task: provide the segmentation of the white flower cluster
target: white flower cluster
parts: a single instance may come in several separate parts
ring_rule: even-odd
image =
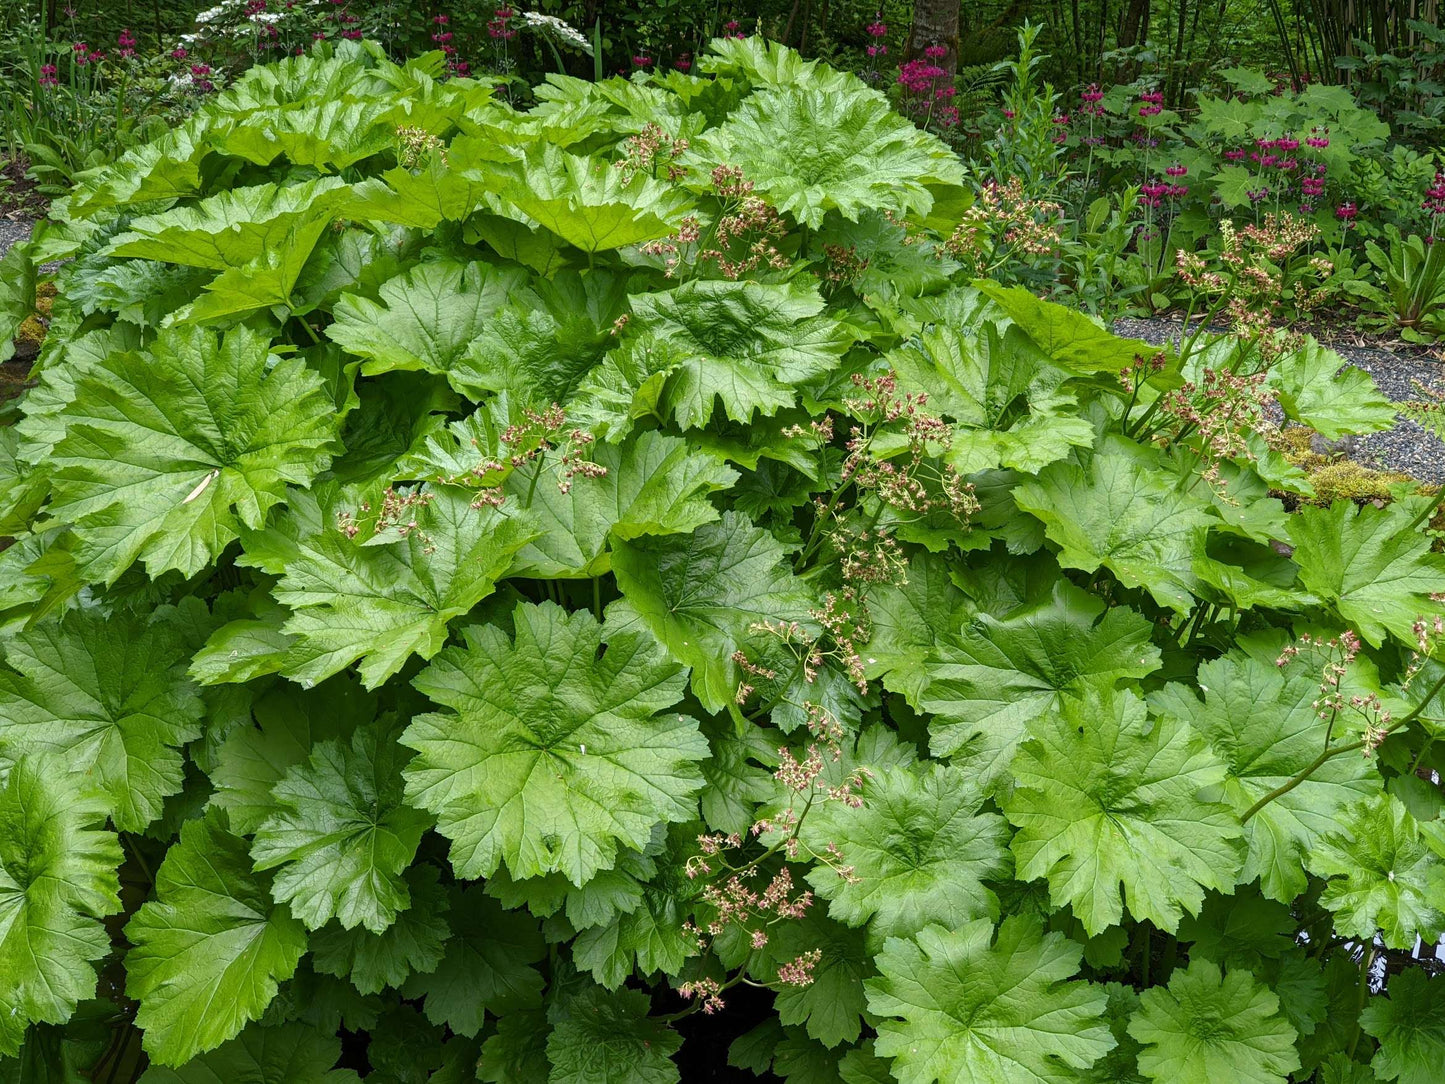
[[[592,55],[592,46],[584,34],[566,22],[557,17],[529,11],[520,13],[527,29],[537,30],[555,35],[561,43],[580,49],[588,55]]]
[[[199,13],[193,18],[196,24],[206,24],[227,13],[229,9],[237,6],[236,0],[224,0],[224,2]]]
[[[222,2],[197,14],[193,22],[203,27],[225,16],[232,15],[245,4],[246,0],[222,0]],[[283,18],[283,12],[261,11],[249,17],[256,23],[275,24]],[[195,40],[195,35],[186,35],[183,39]],[[318,0],[311,0],[314,4]]]

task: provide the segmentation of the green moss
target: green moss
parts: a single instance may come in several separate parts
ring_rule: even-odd
[[[1330,461],[1315,469],[1306,468],[1316,492],[1318,503],[1327,504],[1341,498],[1359,501],[1390,498],[1391,487],[1412,481],[1411,476],[1402,472],[1373,470],[1352,460],[1342,458]]]
[[[32,355],[38,350],[45,337],[46,327],[43,321],[36,315],[31,315],[23,321],[15,336],[15,341],[18,352],[24,355]]]
[[[23,357],[33,357],[38,351],[45,338],[53,303],[57,290],[53,280],[39,283],[36,290],[35,312],[23,321],[14,338],[18,353]]]
[[[1271,442],[1288,461],[1302,469],[1308,476],[1317,494],[1309,503],[1326,505],[1341,498],[1360,502],[1374,500],[1390,501],[1392,487],[1415,480],[1408,474],[1397,471],[1374,469],[1339,454],[1324,454],[1313,448],[1314,430],[1301,426],[1292,426],[1273,435]],[[1422,493],[1437,487],[1421,487]]]

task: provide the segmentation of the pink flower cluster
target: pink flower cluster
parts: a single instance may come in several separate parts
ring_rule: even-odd
[[[360,21],[360,17],[350,12],[346,7],[348,0],[331,0],[333,10],[325,16],[326,21],[337,23],[339,37],[350,40],[361,40],[365,34],[357,25]],[[327,40],[327,35],[323,30],[312,33],[312,40],[317,41]],[[291,10],[291,5],[288,1],[287,10]],[[275,27],[271,25],[270,30],[274,31]]]
[[[1162,92],[1156,90],[1141,93],[1140,98],[1141,104],[1137,113],[1142,119],[1163,113],[1162,105],[1164,98]]]
[[[1188,186],[1171,184],[1159,181],[1153,181],[1140,185],[1140,192],[1141,202],[1148,207],[1159,208],[1164,198],[1174,200],[1188,193]]]
[[[1260,138],[1255,141],[1257,149],[1248,154],[1249,159],[1264,168],[1281,170],[1285,172],[1291,172],[1299,168],[1299,161],[1291,155],[1282,156],[1271,152],[1278,150],[1292,153],[1300,147],[1300,141],[1291,137],[1272,138]]]
[[[120,30],[117,40],[117,51],[120,58],[129,59],[135,55],[136,40],[128,28]]]
[[[1140,186],[1141,202],[1146,206],[1154,208],[1160,207],[1164,199],[1177,200],[1188,194],[1189,186],[1177,181],[1188,174],[1188,168],[1179,163],[1175,163],[1164,170],[1169,180],[1165,181],[1158,180],[1148,181]]]
[[[867,46],[866,53],[870,58],[887,55],[888,47],[882,40],[888,34],[888,27],[882,20],[881,13],[875,14],[875,20],[865,28],[868,35],[874,39],[874,43]]]
[[[924,118],[934,116],[946,127],[955,127],[959,119],[958,109],[950,103],[956,92],[947,71],[934,62],[947,55],[947,49],[939,44],[925,48],[923,57],[910,60],[900,67],[896,82],[905,90],[904,109],[917,117]]]
[[[106,52],[91,50],[87,43],[83,41],[77,41],[72,44],[72,61],[77,66],[85,66],[89,64],[97,64],[103,62],[106,58]]]
[[[490,37],[496,40],[507,41],[517,36],[517,30],[511,25],[511,21],[515,16],[515,11],[509,6],[503,6],[495,9],[493,17],[487,24],[487,30]]]
[[[907,62],[900,67],[897,82],[909,92],[915,94],[926,94],[933,90],[936,80],[945,76],[946,72],[940,67],[926,59],[915,59]]]
[[[58,86],[58,70],[56,64],[45,64],[40,67],[38,82],[39,86],[49,89]]]
[[[1080,95],[1081,104],[1078,111],[1084,115],[1094,117],[1103,117],[1106,111],[1102,103],[1104,93],[1097,84],[1093,82]]]
[[[1436,172],[1433,185],[1426,190],[1424,200],[1421,206],[1433,216],[1445,214],[1445,172]]]
[[[735,19],[724,24],[723,29],[725,37],[736,39],[741,39],[745,37],[741,30],[741,24]]]
[[[447,58],[448,69],[453,76],[466,77],[470,71],[470,65],[458,55],[456,47],[452,44],[454,37],[453,32],[449,29],[450,20],[447,14],[437,14],[432,20],[434,27],[431,39]],[[498,8],[494,14],[494,19],[487,25],[490,33],[495,27],[506,32],[506,36],[515,36],[516,32],[508,27],[507,20],[511,18],[511,10],[507,8]],[[499,37],[499,33],[491,33],[493,38]]]
[[[443,53],[449,56],[455,53],[455,48],[451,43],[453,39],[453,33],[448,29],[449,17],[445,14],[437,14],[432,21],[436,29],[431,36],[431,40],[436,43]]]

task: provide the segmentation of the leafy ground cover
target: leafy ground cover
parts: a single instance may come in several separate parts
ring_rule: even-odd
[[[6,289],[34,295],[34,263],[66,257],[39,359],[2,448],[0,715],[0,1077],[9,1080],[529,1082],[659,1084],[720,1070],[800,1081],[1433,1081],[1445,1070],[1445,991],[1428,951],[1445,927],[1440,775],[1444,561],[1426,530],[1439,496],[1401,482],[1388,503],[1321,502],[1265,421],[1270,410],[1331,440],[1392,425],[1391,404],[1320,344],[1259,329],[1163,349],[1110,335],[1091,317],[974,276],[948,243],[968,204],[960,160],[859,80],[757,39],[727,40],[686,73],[642,83],[552,77],[520,113],[479,80],[445,80],[439,55],[402,65],[355,44],[255,68],[176,128],[78,185],[34,243],[6,256]],[[1216,313],[1245,296],[1241,282],[1220,280]]]
[[[1310,322],[1333,333],[1345,324],[1391,339],[1433,344],[1445,330],[1445,255],[1432,247],[1445,213],[1445,173],[1435,145],[1445,108],[1439,75],[1445,33],[1430,22],[1296,0],[1275,3],[1263,25],[1252,5],[1220,2],[1210,14],[1188,0],[1132,0],[1122,18],[1110,14],[1108,0],[1084,0],[1067,20],[1056,4],[1042,22],[1031,3],[1011,3],[995,11],[928,0],[814,5],[765,0],[724,8],[694,0],[640,5],[548,2],[545,12],[488,3],[408,6],[392,0],[223,0],[215,5],[157,4],[142,26],[131,7],[43,4],[0,31],[0,66],[16,89],[0,102],[0,206],[38,213],[84,174],[176,124],[252,65],[303,52],[317,42],[367,40],[399,59],[430,48],[444,53],[448,75],[494,77],[498,94],[523,108],[536,103],[533,86],[551,72],[597,79],[618,72],[645,81],[668,72],[690,72],[709,38],[755,33],[829,58],[885,92],[901,113],[947,142],[966,160],[975,204],[950,242],[971,270],[1110,318],[1189,308],[1198,284],[1177,259],[1182,248],[1205,270],[1218,271],[1237,257],[1238,225],[1272,226],[1295,245],[1274,257],[1280,280],[1255,307],[1283,324]],[[1164,40],[1148,42],[1151,12]]]

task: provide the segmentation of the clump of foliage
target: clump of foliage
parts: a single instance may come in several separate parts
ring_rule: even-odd
[[[1086,316],[968,274],[946,245],[968,206],[958,159],[859,81],[757,40],[717,40],[693,73],[591,83],[554,75],[526,113],[499,101],[486,81],[443,80],[439,54],[398,66],[362,44],[256,67],[180,126],[77,187],[28,256],[69,258],[19,422],[0,431],[6,549],[0,553],[0,1054],[7,1079],[314,1081],[676,1082],[693,1043],[723,1032],[736,1067],[796,1081],[1434,1080],[1445,1057],[1445,985],[1408,952],[1445,929],[1445,834],[1440,826],[1442,559],[1421,529],[1437,499],[1400,490],[1393,504],[1285,507],[1270,491],[1312,497],[1309,479],[1264,440],[1264,404],[1332,439],[1391,425],[1392,406],[1318,344],[1195,338],[1179,353],[1113,337]],[[747,989],[771,1011],[736,1024]]]

